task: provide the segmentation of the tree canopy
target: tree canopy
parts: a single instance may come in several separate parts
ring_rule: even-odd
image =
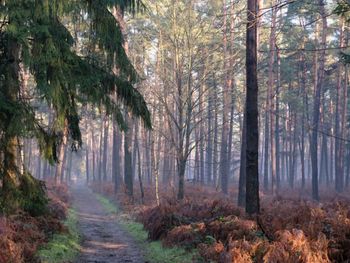
[[[35,137],[39,143],[42,155],[52,163],[57,162],[57,148],[61,141],[66,126],[73,151],[83,145],[79,125],[79,107],[88,104],[105,108],[108,113],[113,114],[122,131],[128,129],[120,107],[126,107],[134,116],[142,119],[146,127],[151,128],[150,114],[142,95],[133,86],[139,79],[137,72],[129,60],[124,47],[124,37],[118,22],[111,11],[115,7],[123,12],[127,10],[134,12],[143,5],[138,1],[122,1],[100,0],[96,1],[22,0],[2,1],[0,9],[0,87],[0,139],[2,155],[1,174],[3,181],[2,193],[8,192],[6,184],[15,185],[20,173],[15,161],[18,138]],[[25,87],[20,79],[22,74],[28,74],[35,84],[35,88],[31,95],[41,102],[45,102],[53,111],[53,118],[49,126],[35,114],[35,107],[24,94]]]

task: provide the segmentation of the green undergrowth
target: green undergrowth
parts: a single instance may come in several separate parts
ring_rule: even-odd
[[[39,250],[37,255],[41,262],[46,263],[55,263],[72,262],[77,256],[79,252],[79,248],[80,236],[78,231],[77,222],[77,214],[73,209],[69,209],[67,218],[64,224],[68,230],[66,233],[54,234],[51,240],[40,249]]]
[[[145,253],[144,257],[147,262],[154,263],[192,263],[198,256],[195,250],[189,252],[184,249],[179,247],[175,247],[171,248],[163,247],[161,241],[148,241],[148,233],[144,229],[142,224],[135,221],[129,217],[125,215],[123,215],[121,209],[118,208],[116,204],[112,203],[109,199],[99,194],[96,195],[98,199],[106,210],[110,213],[116,214],[118,219],[118,223],[137,241],[142,248]]]

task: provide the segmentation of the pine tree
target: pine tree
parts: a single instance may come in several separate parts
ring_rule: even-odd
[[[123,11],[128,9],[133,12],[142,5],[139,1],[101,0],[94,1],[46,0],[9,0],[3,2],[0,8],[0,15],[1,19],[0,32],[0,122],[1,164],[0,168],[2,183],[0,195],[9,208],[12,199],[16,203],[22,199],[17,195],[20,188],[20,182],[24,177],[19,171],[16,161],[16,155],[19,137],[35,137],[38,141],[42,155],[52,163],[57,162],[57,150],[62,140],[65,126],[68,130],[68,138],[74,151],[82,145],[82,140],[79,125],[80,120],[79,111],[79,105],[89,104],[100,107],[104,107],[108,113],[113,113],[117,122],[122,130],[128,129],[119,106],[123,104],[133,115],[142,119],[146,127],[151,128],[150,115],[143,97],[132,85],[138,81],[138,75],[128,58],[123,47],[123,36],[118,23],[109,10],[117,6]],[[19,96],[20,86],[19,75],[21,68],[28,69],[36,82],[35,91],[36,99],[46,103],[53,108],[55,117],[51,127],[45,127],[42,121],[35,115],[35,110],[29,101]],[[84,25],[89,29],[85,35],[79,35],[68,27],[72,23]],[[114,92],[118,95],[116,101],[111,96]],[[118,68],[118,74],[113,73],[114,68]],[[0,207],[6,207],[4,201]]]

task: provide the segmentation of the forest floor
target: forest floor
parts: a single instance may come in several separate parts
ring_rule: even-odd
[[[132,200],[122,191],[115,195],[112,183],[90,185],[95,192],[105,196],[121,210],[136,220],[147,233],[149,242],[160,242],[164,249],[173,248],[184,249],[188,252],[194,251],[200,260],[193,260],[188,256],[190,262],[250,263],[257,262],[313,263],[350,262],[350,196],[346,194],[337,194],[325,189],[321,189],[321,202],[317,203],[311,200],[309,190],[301,191],[284,188],[280,195],[272,196],[261,192],[261,214],[256,218],[252,218],[244,213],[243,209],[236,206],[234,197],[237,196],[237,188],[230,189],[230,194],[226,196],[210,187],[192,186],[188,185],[185,199],[181,201],[176,201],[176,193],[170,189],[162,189],[161,193],[160,206],[156,205],[153,187],[145,187],[145,195],[142,202],[138,189],[134,189],[134,199]],[[160,262],[176,262],[168,260],[157,261]]]
[[[78,219],[78,224],[79,230],[82,236],[81,253],[76,262],[79,263],[87,263],[92,262],[97,263],[120,262],[135,262],[140,263],[144,262],[143,255],[141,250],[136,242],[117,222],[116,215],[110,214],[97,198],[95,194],[86,186],[78,185],[72,188],[71,191],[73,198],[73,205],[77,211]]]

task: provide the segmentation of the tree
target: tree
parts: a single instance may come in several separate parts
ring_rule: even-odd
[[[257,27],[256,23],[258,6],[256,0],[248,0],[248,5],[247,14],[248,20],[246,38],[246,106],[245,110],[246,120],[246,204],[245,208],[247,213],[252,214],[258,214],[260,210],[259,197],[259,187],[258,164],[259,135],[258,126],[258,92],[257,69]]]
[[[1,68],[1,86],[5,87],[0,97],[0,107],[2,113],[0,117],[1,140],[4,157],[1,167],[2,181],[1,197],[9,200],[16,199],[15,191],[18,187],[18,179],[25,178],[17,169],[16,157],[17,137],[34,137],[38,140],[42,155],[52,163],[60,160],[60,166],[63,159],[58,158],[56,151],[61,142],[65,142],[64,136],[66,128],[72,149],[78,149],[82,143],[80,130],[78,109],[80,104],[88,104],[105,107],[108,113],[114,113],[121,129],[126,129],[126,125],[118,106],[119,102],[123,103],[132,114],[143,119],[146,126],[151,127],[149,112],[141,94],[132,86],[138,79],[137,73],[129,61],[123,48],[123,37],[118,23],[109,11],[109,7],[117,5],[123,10],[127,8],[135,9],[138,1],[49,1],[45,0],[32,2],[23,0],[4,2],[0,10],[0,15],[3,19],[1,23],[0,46]],[[55,112],[51,127],[47,128],[36,115],[33,106],[27,101],[18,97],[19,84],[20,60],[25,69],[30,71],[36,83],[35,94],[38,100],[44,100]],[[73,21],[81,13],[85,14],[78,23],[89,24],[91,29],[88,33],[87,40],[87,45],[83,46],[85,39],[74,39],[71,32],[61,21],[63,16]],[[75,43],[80,41],[84,48],[77,50]],[[113,100],[110,95],[115,91],[119,101]],[[118,74],[113,74],[112,67],[118,67]]]
[[[312,173],[312,196],[314,200],[319,200],[318,184],[318,160],[317,156],[318,152],[318,133],[320,113],[321,92],[322,92],[324,74],[325,56],[325,50],[327,31],[327,20],[325,10],[325,4],[323,0],[319,0],[318,3],[319,3],[320,13],[322,23],[321,48],[319,59],[319,63],[317,71],[317,79],[315,89],[315,95],[313,109],[312,135],[311,146]]]

